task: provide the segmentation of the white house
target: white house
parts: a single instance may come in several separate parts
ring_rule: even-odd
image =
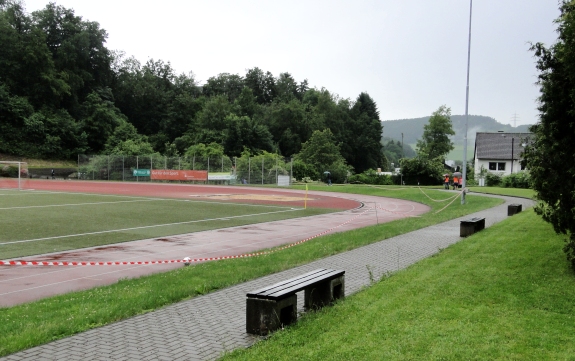
[[[521,171],[523,169],[520,163],[523,158],[522,156],[524,147],[530,140],[532,133],[513,133],[499,132],[495,133],[479,132],[476,135],[474,159],[475,157],[474,170],[477,178],[482,166],[489,172],[507,175]]]

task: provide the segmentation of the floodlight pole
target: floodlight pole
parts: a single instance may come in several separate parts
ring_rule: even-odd
[[[465,204],[465,191],[467,174],[466,173],[467,169],[466,165],[467,161],[467,143],[468,121],[468,115],[469,93],[469,85],[470,63],[470,55],[471,33],[472,7],[472,0],[470,0],[470,7],[469,26],[468,49],[467,75],[466,94],[465,117],[465,125],[463,157],[462,182],[461,204]]]

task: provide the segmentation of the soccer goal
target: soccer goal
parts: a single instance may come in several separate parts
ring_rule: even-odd
[[[22,189],[24,185],[23,181],[28,178],[28,167],[27,162],[7,161],[0,161],[0,188]]]

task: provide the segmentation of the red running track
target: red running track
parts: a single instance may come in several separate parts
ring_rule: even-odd
[[[197,258],[230,256],[251,253],[261,249],[294,243],[325,233],[339,232],[425,213],[430,208],[418,203],[395,199],[353,194],[343,194],[327,192],[309,192],[307,207],[340,208],[340,212],[308,217],[164,237],[23,258],[23,260],[54,261],[86,261],[90,262],[180,260],[186,257]],[[170,264],[106,266],[0,266],[0,306],[11,306],[51,296],[113,283],[123,278],[137,277],[182,267],[182,263]],[[283,189],[270,189],[236,186],[214,186],[152,183],[134,183],[34,180],[26,182],[27,188],[39,190],[96,193],[179,198],[219,196],[226,195],[245,195],[249,199],[229,200],[244,203],[277,204],[301,207],[303,201],[277,201],[278,197],[303,197],[306,191]],[[376,212],[372,209],[375,205],[380,209]]]

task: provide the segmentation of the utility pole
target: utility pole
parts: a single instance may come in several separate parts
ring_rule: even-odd
[[[517,128],[517,121],[519,118],[517,114],[518,113],[514,113],[511,119],[513,122],[513,127]]]
[[[402,137],[402,158],[404,158],[404,135],[405,134],[401,133]],[[401,162],[400,164],[400,182],[401,182],[400,186],[403,186],[402,175],[402,171]]]
[[[466,165],[467,161],[467,143],[468,121],[468,115],[469,93],[469,84],[470,62],[470,55],[471,33],[472,7],[472,0],[470,0],[470,7],[469,26],[468,49],[467,75],[466,94],[465,117],[466,121],[465,126],[463,158],[462,186],[461,199],[461,204],[465,204],[465,197],[466,177],[466,173],[467,169]]]

